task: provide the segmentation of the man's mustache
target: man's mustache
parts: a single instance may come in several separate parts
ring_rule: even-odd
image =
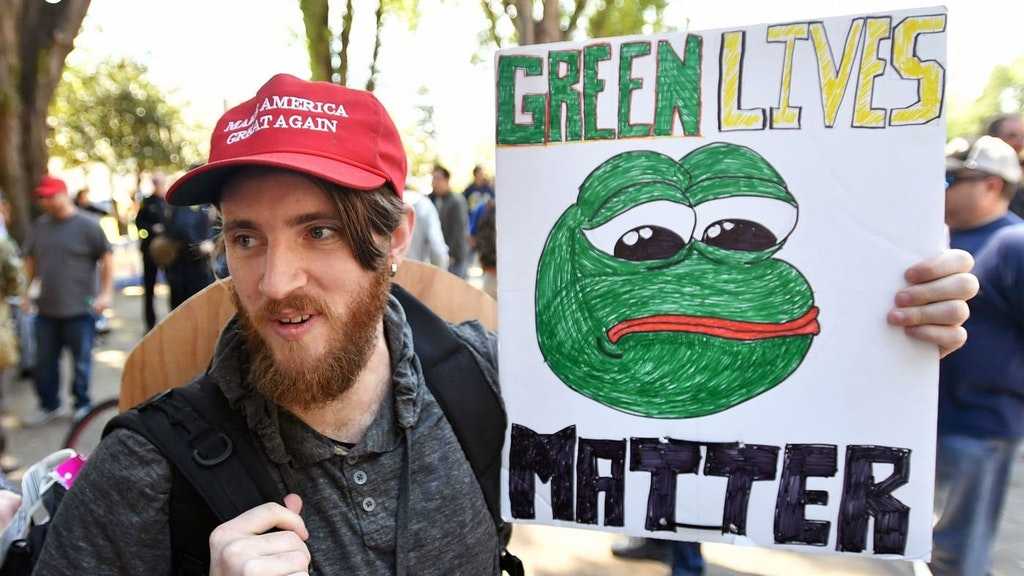
[[[257,319],[261,321],[274,321],[286,312],[298,314],[313,314],[327,316],[331,316],[328,305],[322,300],[306,294],[294,294],[282,299],[269,301],[262,305],[256,312]]]

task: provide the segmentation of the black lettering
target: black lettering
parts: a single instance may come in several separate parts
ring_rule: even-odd
[[[645,529],[651,531],[675,531],[677,526],[675,517],[677,486],[677,475],[682,474],[697,474],[700,466],[701,456],[698,443],[669,439],[665,443],[656,438],[630,438],[630,470],[649,472],[651,477],[645,524]]]
[[[707,453],[704,471],[704,476],[728,476],[722,523],[722,532],[745,535],[745,531],[749,500],[753,482],[760,481],[775,480],[777,460],[779,450],[778,446],[728,443],[707,444]]]
[[[805,506],[810,505],[828,505],[828,493],[824,491],[806,489],[806,478],[811,477],[833,477],[837,471],[837,451],[835,445],[788,444],[786,448],[783,468],[776,505],[774,528],[775,542],[779,544],[805,544],[819,546],[827,545],[830,529],[829,521],[809,520],[805,519]]]
[[[573,476],[576,436],[575,426],[570,426],[550,435],[539,434],[524,426],[513,423],[511,433],[509,489],[512,516],[516,518],[535,519],[534,501],[535,475],[544,483],[550,482],[553,519],[573,521]]]
[[[910,450],[880,446],[851,445],[847,446],[844,485],[838,520],[837,551],[862,552],[865,548],[869,515],[874,518],[873,553],[878,554],[903,554],[907,539],[910,508],[892,496],[892,491],[908,483],[910,472]],[[882,482],[876,483],[873,474],[873,463],[893,464],[893,472]]]
[[[581,438],[578,445],[577,495],[576,522],[584,524],[597,524],[598,502],[598,492],[604,492],[604,526],[624,526],[624,477],[626,450],[626,441],[589,439]],[[598,459],[611,460],[611,477],[600,477],[598,470]]]

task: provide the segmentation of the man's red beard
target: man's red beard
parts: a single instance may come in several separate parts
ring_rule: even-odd
[[[294,294],[282,300],[270,301],[256,311],[246,311],[233,289],[232,295],[238,314],[241,329],[249,355],[248,381],[263,395],[279,405],[295,409],[308,409],[339,397],[352,387],[374,349],[377,333],[388,299],[390,281],[385,269],[372,276],[370,285],[351,301],[344,317],[336,315],[326,302],[305,294]],[[300,314],[316,314],[327,323],[329,339],[323,353],[318,357],[309,357],[301,343],[282,341],[279,347],[281,354],[278,359],[256,326],[272,323],[283,310],[293,310]]]

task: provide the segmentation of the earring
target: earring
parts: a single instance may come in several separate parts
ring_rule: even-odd
[[[398,266],[396,262],[392,261],[390,265],[390,276],[392,277],[396,276],[398,270]]]

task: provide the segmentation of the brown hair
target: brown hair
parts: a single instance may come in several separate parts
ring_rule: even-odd
[[[404,203],[387,184],[372,190],[357,190],[345,187],[308,175],[295,173],[308,179],[331,197],[337,207],[341,236],[363,268],[367,270],[380,270],[385,266],[390,242],[389,237],[398,228],[404,213]],[[223,235],[219,232],[216,239],[217,256],[224,253]],[[274,168],[255,168],[255,170],[279,170]],[[215,206],[219,209],[219,198]]]

